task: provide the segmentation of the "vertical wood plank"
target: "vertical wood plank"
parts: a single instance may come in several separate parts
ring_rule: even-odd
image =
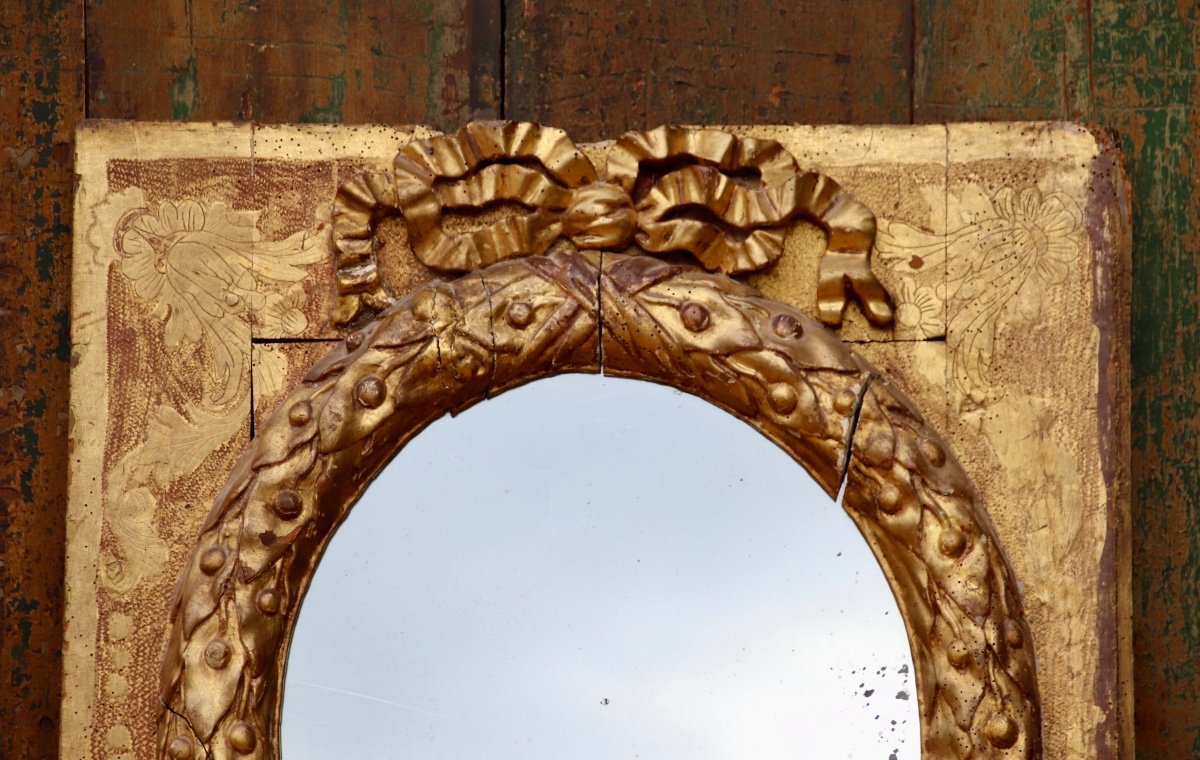
[[[1018,0],[917,0],[914,48],[913,120],[922,124],[944,121],[1052,119],[1073,120],[1090,118],[1088,77],[1087,14],[1088,0],[1041,0],[1031,3]]]
[[[913,113],[921,121],[1016,118],[1088,119],[1120,131],[1133,186],[1134,262],[1132,281],[1132,442],[1135,731],[1139,757],[1194,757],[1200,755],[1200,692],[1195,687],[1200,641],[1200,468],[1196,443],[1200,434],[1200,302],[1195,293],[1200,274],[1194,255],[1200,244],[1200,206],[1195,202],[1196,160],[1200,146],[1200,5],[1163,0],[1129,3],[1106,0],[981,1],[918,0]]]
[[[282,121],[286,122],[421,123],[449,129],[472,119],[496,118],[499,108],[500,0],[453,0],[449,2],[398,2],[359,4],[344,0],[258,0],[254,2],[172,0],[148,5],[134,0],[88,0],[87,36],[89,116],[107,118]]]
[[[72,134],[82,111],[82,7],[80,2],[31,0],[7,4],[0,20],[0,188],[0,320],[6,339],[0,343],[0,642],[0,758],[57,758],[61,667],[62,589],[68,449],[67,384],[70,350],[68,330],[72,196]]]
[[[506,0],[504,116],[569,126],[573,137],[583,141],[616,137],[628,129],[653,127],[661,123],[904,123],[909,121],[912,21],[910,3],[887,0],[833,4],[819,0],[760,0],[750,3],[652,0],[641,4],[570,3],[551,0]]]
[[[1132,334],[1133,399],[1134,589],[1136,716],[1139,757],[1200,757],[1200,690],[1196,689],[1200,656],[1200,458],[1196,441],[1200,440],[1200,305],[1196,292],[1200,274],[1195,255],[1200,248],[1200,209],[1195,188],[1200,178],[1195,157],[1200,156],[1200,5],[1157,0],[1141,3],[1097,2],[1093,17],[1093,49],[1097,118],[1122,130],[1134,187],[1134,252]]]

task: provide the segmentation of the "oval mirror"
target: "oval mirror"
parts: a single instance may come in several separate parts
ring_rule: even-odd
[[[440,419],[414,439],[372,484],[330,544],[304,602],[289,653],[281,744],[287,760],[405,758],[752,758],[759,760],[802,757],[919,758],[919,721],[906,631],[882,571],[852,522],[785,453],[743,422],[700,399],[651,383],[587,375],[562,375],[505,393],[454,418]]]

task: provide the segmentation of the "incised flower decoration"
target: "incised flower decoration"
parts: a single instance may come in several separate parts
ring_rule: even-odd
[[[944,233],[897,222],[880,228],[878,240],[879,261],[904,275],[898,298],[897,323],[927,338],[945,335],[956,388],[974,404],[985,403],[996,390],[989,378],[1000,315],[1013,306],[1039,311],[1044,289],[1062,283],[1086,244],[1077,203],[1058,192],[1043,193],[1036,185],[1022,188],[1002,187],[989,198],[978,185],[967,185],[962,191],[962,202],[957,216],[964,224]],[[938,324],[944,310],[946,324]],[[942,216],[935,209],[934,220]]]
[[[176,401],[182,413],[169,404],[160,405],[148,423],[146,438],[119,460],[109,481],[107,525],[118,547],[105,560],[104,584],[113,591],[126,594],[147,576],[160,572],[167,550],[155,523],[156,504],[167,498],[177,479],[192,471],[245,426],[245,407],[239,403],[249,389],[251,338],[254,330],[265,337],[285,337],[301,334],[308,324],[303,308],[306,297],[301,281],[309,274],[303,266],[323,260],[325,238],[302,231],[280,241],[264,241],[256,226],[259,211],[236,211],[220,203],[206,207],[194,200],[164,201],[155,208],[148,207],[140,190],[136,190],[114,197],[112,236],[121,274],[129,280],[138,299],[150,306],[150,316],[163,324],[162,342],[171,349],[184,349],[200,344],[211,359],[202,394],[170,386],[171,377],[163,377],[165,393],[184,396]],[[264,391],[272,390],[266,380],[282,382],[283,371],[275,361],[259,379]]]
[[[895,320],[898,327],[905,328],[925,338],[931,338],[943,335],[945,331],[945,325],[943,317],[943,300],[937,296],[934,288],[918,286],[915,280],[906,278],[901,281],[896,294]]]
[[[112,243],[121,257],[121,272],[132,281],[137,296],[151,305],[153,314],[165,323],[164,341],[168,347],[177,348],[202,343],[213,358],[211,401],[219,405],[233,400],[246,377],[252,317],[269,326],[272,337],[297,334],[308,324],[299,308],[304,303],[304,291],[297,286],[283,294],[279,286],[299,283],[308,274],[300,265],[320,262],[323,253],[317,237],[301,232],[279,242],[262,241],[255,224],[258,212],[236,212],[220,203],[206,209],[192,199],[177,203],[163,201],[157,209],[133,208],[117,222]]]

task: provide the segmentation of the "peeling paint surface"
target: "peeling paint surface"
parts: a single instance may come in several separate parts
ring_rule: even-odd
[[[68,322],[72,193],[71,134],[82,111],[81,5],[67,2],[30,2],[6,10],[0,23],[0,184],[6,189],[0,195],[0,323],[7,337],[0,347],[0,679],[0,758],[57,758],[62,628],[62,573],[68,456],[67,429]]]

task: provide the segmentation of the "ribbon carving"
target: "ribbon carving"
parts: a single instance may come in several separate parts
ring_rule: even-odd
[[[875,215],[828,176],[799,170],[794,158],[776,141],[741,137],[720,130],[666,126],[622,136],[610,150],[603,176],[563,130],[522,122],[476,122],[455,133],[410,142],[396,156],[391,170],[363,172],[340,186],[334,206],[333,238],[340,301],[333,317],[336,324],[349,324],[384,309],[395,300],[385,287],[378,268],[377,226],[388,215],[402,216],[414,255],[427,266],[449,272],[472,271],[509,258],[546,254],[558,246],[619,252],[634,247],[655,255],[688,253],[709,271],[734,275],[771,267],[782,255],[787,231],[800,219],[817,225],[826,233],[827,249],[820,262],[817,295],[819,317],[828,325],[840,325],[849,299],[855,300],[871,323],[885,326],[893,320],[891,298],[870,270],[869,256],[875,240]],[[448,214],[477,214],[473,227],[454,231],[445,222]]]

